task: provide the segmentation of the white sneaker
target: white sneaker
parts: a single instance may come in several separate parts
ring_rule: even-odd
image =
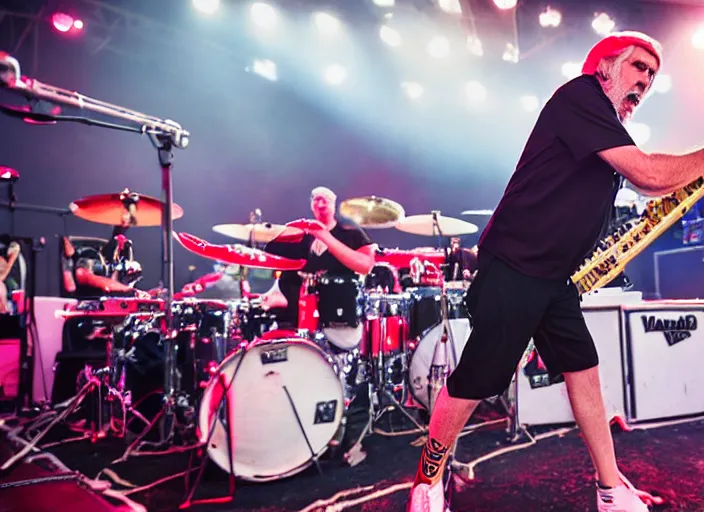
[[[430,484],[419,484],[412,488],[409,502],[407,508],[407,512],[450,512],[449,508],[445,507],[443,483],[442,479],[431,486]]]
[[[611,489],[603,489],[597,486],[597,500],[598,512],[648,512],[649,508],[636,494],[633,490],[625,485],[621,485]]]

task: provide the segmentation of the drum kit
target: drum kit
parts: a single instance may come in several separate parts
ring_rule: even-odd
[[[295,225],[263,224],[255,214],[250,224],[224,224],[213,226],[213,231],[248,243],[216,245],[188,233],[174,232],[174,239],[188,251],[223,264],[246,269],[299,272],[303,278],[299,299],[298,325],[288,331],[278,327],[276,316],[256,293],[226,300],[201,299],[177,292],[169,303],[153,290],[150,297],[106,297],[81,301],[59,313],[67,318],[110,317],[106,368],[86,367],[78,381],[83,386],[61,414],[63,418],[72,413],[89,393],[97,394],[99,406],[92,407],[91,436],[112,436],[133,438],[123,458],[138,449],[163,416],[163,409],[148,411],[142,405],[148,396],[163,393],[166,359],[161,341],[168,336],[176,350],[172,368],[176,407],[172,438],[206,447],[209,458],[233,477],[260,482],[289,477],[314,464],[331,448],[341,445],[351,404],[358,398],[368,410],[368,425],[344,457],[352,466],[362,461],[361,441],[374,430],[382,415],[396,411],[421,430],[444,378],[456,365],[471,329],[463,299],[469,282],[454,287],[446,286],[445,269],[449,251],[441,246],[410,249],[376,249],[376,265],[367,276],[345,278],[323,274],[302,274],[306,260],[294,260],[267,253],[256,246],[274,240],[299,239],[302,231]],[[367,229],[394,228],[404,232],[438,238],[476,233],[477,225],[435,213],[406,217],[400,204],[372,196],[347,200],[340,204],[340,214]],[[152,226],[161,223],[163,203],[147,196],[123,193],[86,198],[71,204],[72,213],[87,220],[112,225]],[[183,216],[183,209],[174,204],[173,219]],[[134,418],[146,425],[135,430]]]

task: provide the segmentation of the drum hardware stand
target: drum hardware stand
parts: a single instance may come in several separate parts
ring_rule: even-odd
[[[368,416],[368,420],[361,433],[348,451],[342,456],[353,466],[361,462],[366,456],[362,451],[362,442],[367,436],[372,434],[374,430],[374,425],[388,412],[398,410],[413,423],[420,432],[424,433],[427,431],[427,427],[420,424],[406,409],[396,398],[392,392],[386,388],[384,380],[384,357],[383,352],[381,348],[374,364],[372,373],[376,375],[376,379],[369,382],[368,391],[369,401]],[[386,321],[380,321],[380,338],[382,345],[386,337]],[[378,408],[381,402],[380,397],[385,397],[390,402],[380,410]],[[380,383],[381,389],[375,385],[374,380]]]
[[[89,393],[101,385],[100,381],[89,370],[89,366],[84,370],[88,376],[88,382],[79,390],[78,394],[71,398],[67,404],[66,409],[59,414],[21,450],[5,462],[0,468],[0,472],[6,471],[36,448],[36,446],[43,437],[56,425],[63,420],[70,414],[75,411]]]

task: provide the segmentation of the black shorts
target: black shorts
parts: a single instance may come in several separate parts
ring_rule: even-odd
[[[507,389],[531,338],[551,375],[588,369],[598,365],[598,355],[582,313],[577,289],[571,281],[539,279],[522,274],[492,255],[480,251],[479,270],[465,298],[465,303],[471,318],[472,330],[457,367],[448,378],[447,387],[450,396],[469,399],[483,399],[502,394]]]

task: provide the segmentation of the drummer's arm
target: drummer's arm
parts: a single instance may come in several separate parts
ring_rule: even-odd
[[[314,235],[329,248],[331,254],[347,267],[357,273],[365,275],[371,271],[375,263],[375,244],[370,244],[363,246],[356,250],[352,249],[336,238],[328,230],[322,230]]]

